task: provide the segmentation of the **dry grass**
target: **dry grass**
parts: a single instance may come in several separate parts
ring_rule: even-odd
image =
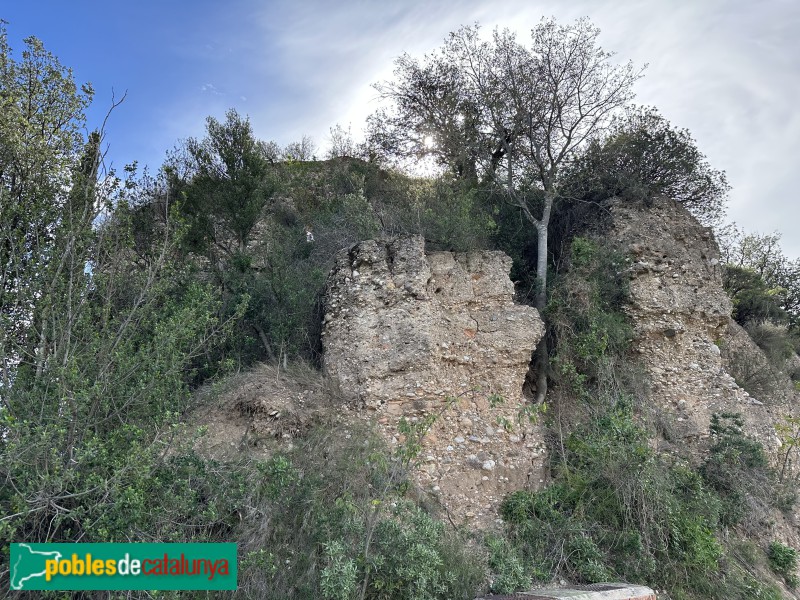
[[[341,423],[355,420],[355,416],[334,383],[308,364],[300,362],[289,365],[287,369],[267,364],[260,364],[247,371],[234,374],[211,386],[207,386],[196,394],[195,406],[186,419],[192,430],[202,428],[204,433],[195,444],[195,450],[207,457],[223,461],[238,459],[243,451],[260,458],[291,447],[293,441],[306,436],[310,430],[325,423]]]

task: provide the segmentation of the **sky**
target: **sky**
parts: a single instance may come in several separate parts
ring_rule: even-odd
[[[439,47],[449,31],[478,22],[488,35],[495,27],[510,28],[524,42],[542,17],[554,17],[563,24],[587,15],[601,30],[599,45],[616,53],[615,60],[649,66],[636,86],[636,103],[655,106],[675,127],[688,128],[713,167],[726,171],[732,189],[727,217],[751,232],[780,233],[785,254],[800,258],[800,201],[796,176],[800,150],[800,3],[796,0],[509,0],[373,0],[190,0],[140,0],[132,2],[85,0],[0,0],[0,19],[6,20],[11,47],[18,53],[26,36],[37,36],[64,65],[72,68],[78,82],[91,82],[97,94],[88,116],[92,126],[101,123],[113,100],[126,94],[124,102],[111,113],[106,130],[107,158],[118,169],[132,161],[158,169],[167,152],[187,137],[202,137],[208,115],[221,119],[229,107],[249,116],[257,137],[284,145],[311,135],[322,155],[336,123],[358,135],[367,116],[379,106],[372,84],[392,78],[393,60],[405,52],[418,57]]]

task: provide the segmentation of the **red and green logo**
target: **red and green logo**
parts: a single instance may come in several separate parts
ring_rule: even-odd
[[[235,543],[181,544],[112,543],[104,544],[59,544],[15,543],[10,547],[10,590],[235,590],[237,586],[237,548]]]

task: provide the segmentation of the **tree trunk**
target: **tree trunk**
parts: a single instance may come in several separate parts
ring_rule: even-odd
[[[277,363],[275,354],[263,329],[259,325],[255,324],[253,326],[260,338],[271,363]],[[280,367],[279,363],[277,367]]]
[[[544,204],[542,216],[537,225],[538,232],[537,241],[537,287],[535,299],[535,306],[541,317],[547,303],[547,284],[548,230],[552,207],[555,195],[551,186],[546,186]],[[536,349],[534,357],[534,365],[537,373],[536,392],[535,404],[542,404],[546,399],[548,386],[549,353],[546,332]]]
[[[546,306],[547,302],[548,232],[550,218],[554,197],[553,192],[546,191],[543,211],[542,216],[538,223],[537,250],[537,267],[536,271],[537,281],[537,287],[535,299],[535,306],[541,313]]]

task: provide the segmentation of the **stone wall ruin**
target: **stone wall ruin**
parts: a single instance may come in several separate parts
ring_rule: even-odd
[[[339,383],[342,392],[370,418],[374,418],[389,443],[395,445],[405,442],[397,427],[402,416],[414,423],[436,414],[436,421],[423,439],[415,475],[422,489],[437,497],[454,522],[495,520],[497,504],[507,492],[529,486],[538,487],[543,477],[545,446],[540,428],[529,421],[522,389],[532,352],[545,330],[535,308],[513,304],[513,285],[509,278],[511,259],[500,251],[478,251],[467,253],[425,252],[423,237],[412,236],[389,240],[368,240],[339,253],[328,281],[323,336],[325,373]]]

